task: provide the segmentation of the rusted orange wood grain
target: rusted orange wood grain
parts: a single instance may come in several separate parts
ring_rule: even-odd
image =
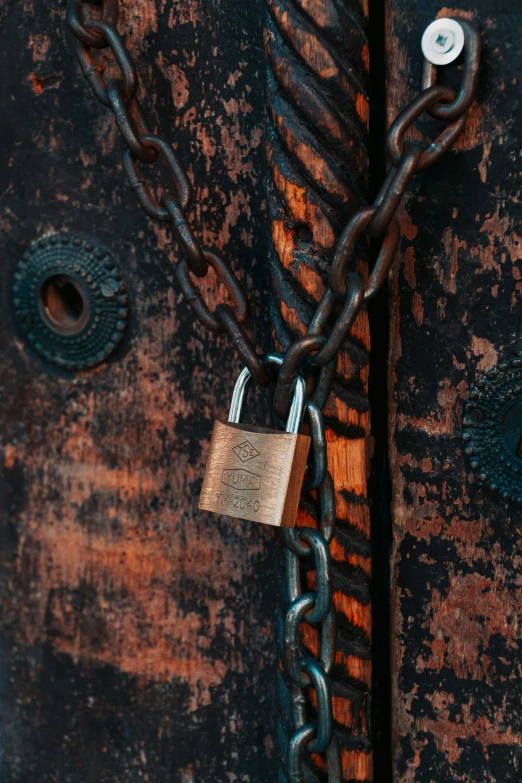
[[[267,146],[269,166],[268,203],[272,244],[269,254],[273,296],[272,323],[276,344],[283,348],[306,331],[314,306],[322,296],[337,237],[348,218],[362,202],[367,192],[368,75],[367,8],[357,2],[267,0],[265,42],[268,64],[268,107]],[[367,394],[369,335],[367,313],[359,315],[340,358],[333,394],[324,412],[328,430],[328,463],[336,490],[338,532],[332,544],[334,602],[338,617],[336,666],[333,675],[334,714],[337,735],[342,749],[343,781],[369,781],[373,779],[369,720],[371,683],[370,522],[367,493],[369,415]],[[316,526],[315,516],[305,506],[299,515],[299,524]],[[319,780],[318,758],[310,759],[307,771],[310,780]],[[312,630],[304,630],[305,641],[315,650],[318,642]],[[361,259],[359,271],[364,272],[366,263]]]

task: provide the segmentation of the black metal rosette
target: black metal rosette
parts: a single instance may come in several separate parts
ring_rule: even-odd
[[[61,368],[83,370],[101,363],[112,354],[121,340],[127,324],[129,309],[128,295],[119,269],[110,253],[105,248],[97,246],[92,240],[70,234],[60,234],[41,239],[30,247],[15,269],[12,291],[14,318],[21,333],[39,355]]]
[[[509,361],[503,362],[479,379],[472,391],[465,408],[463,439],[465,444],[465,453],[471,458],[471,465],[480,480],[488,484],[490,488],[497,491],[506,500],[522,503],[522,358],[518,357]]]

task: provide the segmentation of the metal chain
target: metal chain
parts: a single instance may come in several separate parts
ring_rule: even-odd
[[[312,457],[304,487],[316,503],[317,528],[303,527],[282,531],[286,565],[284,614],[279,620],[284,693],[289,695],[292,726],[281,726],[288,750],[281,763],[279,781],[289,783],[305,783],[306,755],[324,754],[328,783],[341,783],[343,776],[340,747],[335,732],[330,674],[335,664],[335,608],[332,600],[330,543],[335,535],[336,499],[333,481],[327,469],[326,433],[322,412],[332,388],[338,356],[360,310],[384,286],[399,243],[400,233],[396,212],[413,175],[436,163],[451,147],[462,132],[476,92],[480,57],[480,36],[470,23],[459,19],[465,35],[466,55],[462,85],[458,94],[451,88],[437,85],[435,69],[424,66],[423,90],[398,116],[389,129],[386,148],[392,165],[373,204],[355,212],[337,243],[326,290],[313,315],[306,334],[295,341],[286,352],[277,380],[274,399],[275,412],[281,420],[287,417],[297,376],[303,373],[314,386],[306,407]],[[215,252],[201,246],[186,216],[192,200],[192,186],[171,145],[153,132],[137,96],[139,77],[134,63],[117,28],[118,0],[68,0],[67,19],[77,39],[77,52],[81,67],[98,101],[111,109],[127,147],[123,156],[123,169],[143,209],[153,220],[168,223],[183,255],[176,268],[176,278],[197,320],[213,332],[227,332],[241,358],[261,386],[272,381],[243,325],[248,316],[248,300],[243,286],[227,262]],[[366,281],[354,269],[354,246],[363,233],[382,240],[377,259]],[[406,133],[425,110],[446,124],[439,136],[430,144],[405,141]],[[204,277],[212,266],[233,304],[220,303],[212,311],[193,280]],[[172,182],[158,199],[143,177],[140,166],[153,166],[161,160]],[[95,62],[93,50],[110,48],[120,75],[106,80],[103,67]],[[311,655],[301,642],[300,629],[304,622],[318,629],[318,658]],[[315,589],[303,590],[303,566],[308,574],[315,572]],[[85,5],[98,5],[97,18],[87,19],[84,15]],[[315,716],[308,716],[308,704],[315,703]]]
[[[127,147],[123,155],[123,168],[131,188],[135,193],[141,206],[151,219],[168,224],[184,256],[176,268],[177,281],[196,319],[213,332],[227,332],[242,360],[248,367],[258,384],[265,386],[271,383],[271,375],[260,362],[254,346],[243,325],[248,315],[248,302],[245,290],[237,276],[225,259],[214,251],[202,247],[191,226],[188,215],[193,196],[192,186],[170,143],[152,132],[150,123],[137,97],[140,81],[135,64],[117,28],[119,0],[68,0],[67,20],[77,40],[76,49],[81,68],[97,99],[113,112],[117,126]],[[211,266],[228,294],[231,304],[222,303],[212,310],[203,298],[193,278],[204,278]],[[142,168],[146,166],[154,173],[159,163],[166,172],[168,179],[159,200],[143,175]],[[109,49],[114,59],[111,69],[120,75],[105,79],[107,68],[96,62],[93,50]],[[84,13],[86,6],[97,6],[97,18],[87,19]]]
[[[467,112],[475,97],[480,59],[480,37],[472,25],[459,19],[466,37],[466,62],[462,89],[458,96],[453,89],[436,85],[431,70],[431,82],[398,116],[389,129],[386,148],[392,165],[373,204],[360,209],[352,216],[339,239],[329,273],[328,286],[308,327],[307,334],[296,340],[287,351],[278,378],[274,400],[277,415],[284,419],[289,406],[296,377],[300,373],[309,376],[314,367],[320,368],[319,386],[325,373],[329,374],[331,385],[339,352],[364,304],[375,296],[385,283],[399,244],[400,232],[396,211],[413,176],[436,162],[447,152],[464,129]],[[281,689],[289,691],[294,734],[288,737],[288,751],[280,772],[280,780],[290,783],[305,783],[304,753],[325,753],[329,783],[339,783],[344,779],[339,744],[336,738],[328,677],[335,662],[335,611],[331,599],[329,543],[335,531],[335,492],[331,476],[327,473],[324,425],[320,408],[315,407],[312,420],[309,414],[309,431],[312,438],[313,478],[304,489],[316,489],[319,501],[319,530],[304,527],[283,531],[286,554],[286,588],[288,603],[282,629],[282,658],[286,680]],[[403,141],[407,131],[425,110],[439,118],[440,109],[452,111],[441,116],[446,125],[435,141],[430,144]],[[382,238],[377,259],[366,281],[355,271],[354,254],[355,243],[365,230],[371,239]],[[300,643],[299,629],[302,622],[319,627],[318,661]],[[300,560],[305,563],[312,556],[314,560],[316,589],[309,592],[302,592]],[[316,722],[310,722],[306,715],[306,689],[314,688],[317,716]],[[324,407],[324,395],[320,407]]]

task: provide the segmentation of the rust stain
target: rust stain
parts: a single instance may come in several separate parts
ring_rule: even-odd
[[[168,23],[171,28],[178,24],[190,24],[195,28],[204,18],[205,10],[203,0],[191,0],[191,2],[186,2],[186,0],[172,0]]]
[[[148,45],[150,34],[158,32],[158,20],[156,4],[147,0],[132,0],[132,3],[119,3],[118,29],[124,35],[126,42],[130,47],[134,57],[139,57],[140,53],[145,50]]]
[[[434,437],[452,434],[461,423],[462,403],[460,402],[467,389],[467,383],[463,381],[455,387],[451,386],[450,381],[446,378],[442,383],[442,388],[437,395],[437,403],[441,412],[428,417],[418,417],[399,414],[397,420],[397,429],[418,429]]]
[[[366,125],[369,121],[369,104],[367,98],[361,93],[357,95],[356,102],[356,111],[362,123]]]
[[[171,86],[173,103],[177,110],[186,106],[190,97],[189,82],[184,72],[178,64],[169,61],[162,52],[159,52],[156,58],[156,62],[161,71]]]
[[[487,175],[488,165],[490,165],[489,157],[491,152],[492,142],[485,141],[483,146],[484,150],[482,161],[479,165],[479,170],[482,182],[485,183],[487,179]]]
[[[455,294],[457,290],[458,254],[460,248],[467,249],[467,244],[466,240],[460,241],[450,227],[444,231],[442,239],[445,253],[445,255],[436,259],[435,266],[439,281],[447,293]]]
[[[424,309],[422,297],[418,291],[416,291],[413,296],[412,309],[413,314],[416,322],[418,326],[422,325],[424,318]]]
[[[36,73],[32,73],[29,77],[32,89],[35,95],[41,95],[44,90],[50,88],[58,88],[60,84],[62,73],[55,73],[40,77]]]
[[[404,254],[404,274],[405,278],[411,287],[415,289],[416,285],[415,264],[415,250],[413,246],[406,247]]]
[[[413,241],[417,237],[418,231],[418,227],[412,224],[410,216],[405,208],[401,208],[398,214],[400,222],[401,232],[409,241]]]
[[[51,42],[50,36],[43,34],[29,34],[28,46],[31,50],[33,62],[44,62],[46,61]]]
[[[473,354],[478,357],[482,357],[477,364],[477,370],[484,372],[486,372],[496,366],[498,359],[498,353],[491,342],[484,338],[480,338],[473,335],[471,337],[471,346]]]

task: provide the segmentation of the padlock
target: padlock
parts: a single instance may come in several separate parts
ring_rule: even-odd
[[[240,374],[235,386],[229,416],[227,423],[215,422],[199,504],[199,509],[280,527],[294,527],[311,438],[299,433],[306,405],[306,385],[302,376],[298,376],[294,388],[294,394],[285,431],[281,431],[240,423],[244,409],[247,389],[251,378],[251,372],[245,367]],[[268,354],[260,358],[263,364],[281,365],[283,360],[279,354]]]

